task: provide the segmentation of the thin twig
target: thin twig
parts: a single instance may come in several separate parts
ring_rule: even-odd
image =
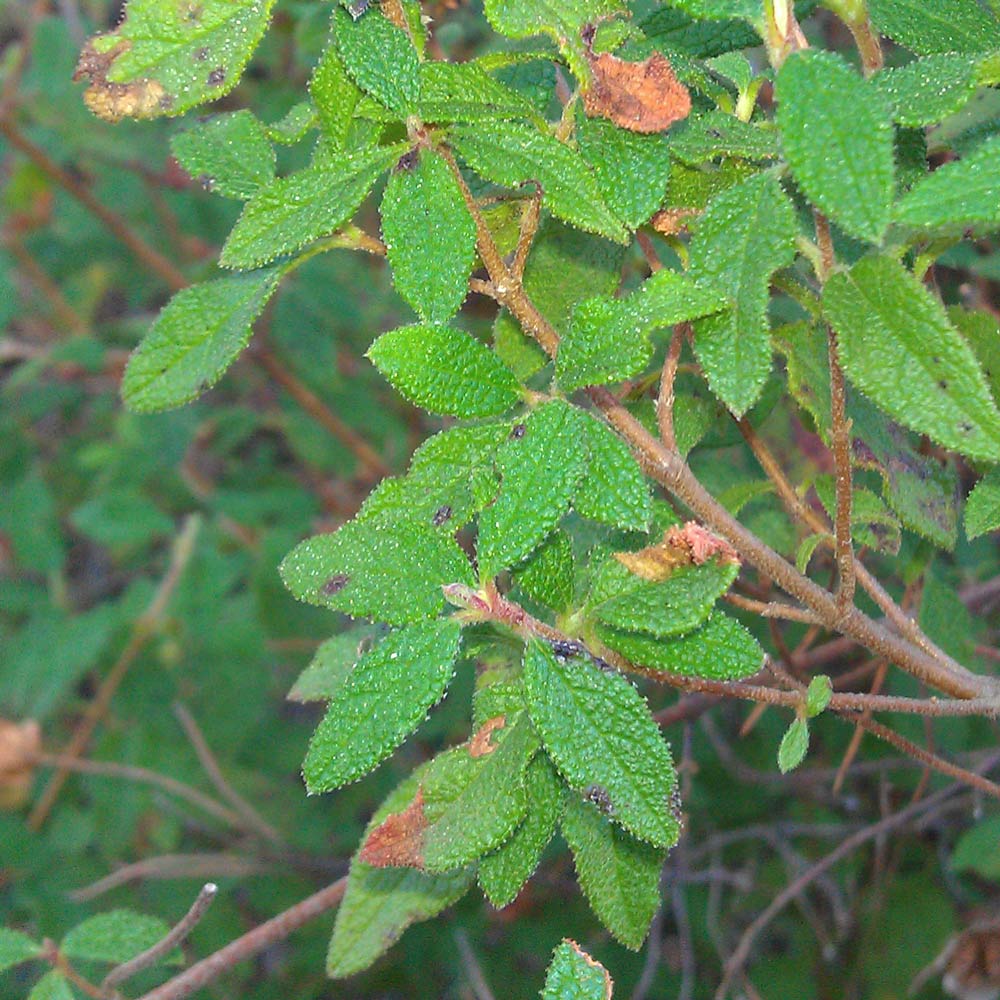
[[[187,913],[161,940],[136,956],[111,970],[101,984],[101,990],[106,993],[145,969],[157,963],[185,940],[207,911],[218,892],[218,885],[210,882],[204,885]]]
[[[134,623],[129,639],[116,662],[101,683],[95,696],[89,704],[69,743],[63,752],[63,756],[76,759],[83,754],[94,731],[106,713],[113,697],[135,659],[160,626],[167,606],[194,551],[194,546],[201,522],[199,515],[193,514],[187,517],[180,532],[174,542],[169,566],[149,605]],[[29,815],[28,822],[29,828],[36,831],[43,825],[69,773],[68,767],[64,764],[59,766]]]
[[[140,1000],[182,1000],[203,987],[234,966],[250,958],[287,937],[297,929],[339,904],[346,890],[347,878],[343,877],[217,951],[159,987],[144,995]]]
[[[518,242],[511,265],[511,271],[519,281],[523,279],[526,262],[541,220],[541,193],[539,189],[528,201],[524,207],[520,222]]]
[[[194,718],[187,708],[181,702],[175,702],[172,708],[196,754],[203,769],[215,788],[220,794],[242,818],[244,826],[276,844],[284,844],[284,839],[280,833],[257,812],[226,780],[217,761]]]
[[[657,425],[660,437],[666,447],[672,450],[677,450],[673,414],[675,398],[675,381],[685,333],[685,324],[676,324],[673,330],[669,347],[664,360],[660,382],[660,387],[656,402]]]
[[[734,606],[757,614],[764,618],[781,619],[810,624],[817,624],[818,620],[814,612],[782,602],[762,602],[730,592],[723,595],[723,599]]]
[[[476,1000],[495,1000],[493,992],[486,980],[481,967],[464,929],[459,928],[454,930],[453,934],[463,965]]]
[[[832,791],[835,795],[840,793],[846,775],[860,747],[864,731],[859,724],[855,729],[837,772],[832,787]],[[888,664],[884,661],[879,661],[869,693],[876,696],[880,692],[888,670]],[[867,708],[864,713],[866,718],[870,719],[871,713]]]

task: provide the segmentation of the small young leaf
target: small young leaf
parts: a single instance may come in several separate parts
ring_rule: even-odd
[[[363,777],[396,749],[425,718],[429,709],[442,698],[452,675],[461,633],[461,625],[451,620],[415,623],[391,634],[358,661],[329,704],[326,715],[313,735],[302,771],[310,793],[329,791]]]
[[[561,829],[572,850],[579,883],[593,911],[616,939],[635,951],[642,945],[660,903],[659,882],[665,851],[661,848],[636,840],[609,821],[594,803],[569,793]]]
[[[945,164],[916,184],[899,202],[893,216],[904,225],[922,229],[932,229],[959,234],[968,227],[1000,228],[1000,135],[986,141],[960,160]]]
[[[0,927],[0,972],[42,955],[42,948],[24,933],[10,928]]]
[[[193,9],[180,5],[166,6],[159,0],[129,0],[124,19],[113,31],[91,37],[82,51],[73,79],[90,81],[83,98],[89,109],[100,117],[114,122],[124,117],[145,118],[179,114],[203,102],[220,98],[235,86],[267,26],[274,0],[205,0]]]
[[[276,159],[275,153],[259,120],[250,111],[242,110],[213,117],[173,136],[171,140],[172,152],[186,172],[206,189],[228,197],[247,199],[274,180]]]
[[[407,148],[403,143],[392,146],[366,149],[354,154],[331,154],[322,156],[311,166],[279,179],[257,193],[247,204],[223,247],[220,259],[221,266],[238,269],[253,268],[298,249],[318,238],[331,234],[352,216],[377,180]]]
[[[634,663],[683,676],[701,677],[713,680],[740,680],[758,673],[764,665],[764,653],[757,641],[738,621],[720,612],[714,612],[704,624],[692,632],[671,638],[656,638],[651,635],[600,626],[596,632],[602,642]]]
[[[1000,468],[993,468],[977,484],[969,495],[965,512],[965,529],[967,537],[971,540],[986,533],[1000,529]]]
[[[816,675],[810,681],[806,694],[806,714],[808,718],[816,717],[826,708],[829,703],[833,693],[832,683],[829,677],[825,675]]]
[[[336,11],[334,22],[334,36],[337,49],[349,74],[363,91],[370,95],[400,118],[415,112],[420,93],[420,64],[417,52],[406,32],[392,24],[382,11],[373,6],[363,18],[352,19],[343,8]]]
[[[525,649],[524,680],[530,716],[556,766],[576,791],[603,797],[613,820],[639,838],[663,847],[673,846],[679,835],[679,824],[670,807],[677,782],[670,753],[642,697],[623,676],[601,670],[587,659],[559,662],[549,645],[531,640]]]
[[[779,71],[776,88],[782,145],[792,172],[810,200],[849,234],[873,242],[879,242],[889,221],[891,203],[895,192],[892,129],[887,103],[874,87],[862,80],[839,56],[831,52],[812,50],[792,53]]]
[[[420,115],[427,122],[477,122],[487,118],[504,119],[530,117],[535,113],[531,103],[516,91],[494,79],[483,67],[473,62],[453,63],[433,61],[420,64]]]
[[[88,918],[67,933],[60,946],[61,953],[71,959],[83,959],[118,964],[125,962],[160,941],[171,929],[162,919],[126,909],[118,909]]]
[[[575,572],[572,542],[565,530],[557,529],[534,551],[514,574],[515,582],[529,597],[543,605],[558,611],[566,610],[572,604]]]
[[[573,506],[582,516],[625,530],[647,531],[652,513],[652,505],[649,486],[643,473],[625,443],[603,422],[587,414],[584,422],[588,459],[587,470],[573,499]]]
[[[792,262],[797,225],[793,208],[774,176],[761,173],[731,187],[710,201],[691,242],[691,273],[725,292],[732,301],[732,310],[702,319],[695,324],[695,351],[713,391],[737,416],[745,412],[758,398],[771,370],[771,348],[767,318],[768,290],[771,274]]]
[[[426,322],[445,322],[458,310],[466,297],[476,252],[476,229],[454,176],[444,158],[433,150],[418,152],[417,162],[410,166],[399,166],[390,176],[381,205],[382,231],[396,289]]]
[[[122,384],[122,395],[127,406],[136,412],[149,413],[175,408],[195,398],[215,384],[249,341],[252,324],[276,288],[282,273],[279,267],[221,278],[186,288],[174,295],[130,358]]]
[[[542,992],[542,1000],[611,1000],[613,983],[608,971],[574,942],[565,939],[556,949],[548,969],[544,988]]]
[[[43,975],[33,987],[28,995],[27,1000],[77,1000],[69,983],[62,973],[54,969]]]
[[[562,811],[563,787],[551,763],[544,754],[538,754],[532,760],[525,774],[525,790],[527,798],[527,815],[508,840],[495,850],[481,858],[478,868],[478,881],[484,893],[494,908],[501,909],[512,903],[537,867],[546,846],[553,836]]]
[[[314,536],[299,544],[284,560],[280,569],[285,585],[300,600],[340,610],[357,617],[369,617],[396,626],[435,616],[445,607],[441,586],[448,583],[472,584],[470,562],[452,538],[439,534],[434,528],[390,517],[374,517],[349,522],[332,534]]]
[[[798,767],[804,759],[809,745],[809,731],[807,721],[803,718],[797,717],[790,725],[783,737],[779,746],[777,758],[779,770],[784,774]]]
[[[323,132],[336,150],[345,151],[349,130],[362,92],[351,78],[337,50],[336,41],[332,40],[319,60],[309,84],[309,92],[316,109]]]
[[[967,456],[1000,461],[1000,416],[974,354],[949,321],[941,303],[913,275],[892,258],[875,256],[862,259],[848,272],[835,274],[825,286],[822,308],[839,335],[842,363],[849,378],[889,414],[908,426]],[[906,372],[906,379],[899,379],[898,372]]]
[[[976,61],[968,55],[948,53],[929,56],[898,67],[885,68],[872,77],[872,84],[883,96],[891,107],[893,120],[903,126],[919,127],[937,122],[962,108],[976,90]]]
[[[496,501],[480,515],[477,552],[481,580],[490,580],[501,570],[513,566],[537,547],[566,514],[585,466],[585,451],[581,430],[581,412],[562,400],[552,400],[530,414],[522,424],[518,424],[497,456],[497,466],[501,476],[501,486]]]
[[[919,54],[958,52],[985,52],[995,49],[1000,24],[984,10],[980,4],[966,0],[869,0],[869,8],[875,27],[901,45]]]
[[[458,126],[452,133],[456,151],[470,167],[486,179],[508,187],[516,187],[527,181],[535,181],[541,186],[544,204],[554,215],[578,227],[622,243],[627,241],[627,232],[602,198],[596,179],[579,154],[553,136],[526,125],[510,123],[499,129],[487,129],[482,126]]]
[[[381,373],[409,400],[433,412],[464,417],[479,417],[505,413],[520,400],[520,386],[513,374],[495,354],[469,334],[452,327],[440,324],[420,324],[398,328],[379,337],[366,354]]]

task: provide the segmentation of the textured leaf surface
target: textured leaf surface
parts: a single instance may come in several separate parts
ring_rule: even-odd
[[[968,497],[965,515],[965,526],[966,534],[969,539],[1000,529],[1000,469],[995,469],[989,471],[976,485]]]
[[[527,814],[510,838],[497,849],[481,858],[478,868],[479,883],[490,903],[498,910],[512,903],[538,866],[542,853],[554,834],[562,809],[563,786],[547,757],[539,753],[532,760],[525,774],[525,789],[527,800]]]
[[[983,52],[995,49],[1000,24],[977,3],[966,0],[870,0],[869,6],[872,19],[879,31],[905,47],[921,54],[955,52]]]
[[[575,568],[572,542],[568,533],[558,528],[529,556],[514,575],[517,585],[534,600],[543,605],[558,611],[567,610],[573,599]]]
[[[960,109],[976,90],[976,74],[975,61],[967,55],[949,53],[929,56],[900,67],[886,68],[877,73],[871,82],[887,101],[892,110],[893,120],[904,126],[917,127],[937,122]]]
[[[587,470],[573,499],[573,507],[584,517],[627,530],[647,530],[652,514],[652,505],[649,486],[643,473],[625,443],[602,421],[585,413],[583,423],[588,453]]]
[[[456,180],[444,158],[436,152],[424,150],[411,168],[400,167],[391,174],[381,205],[382,231],[396,289],[426,322],[447,321],[459,308],[465,299],[476,253],[476,229]]]
[[[901,200],[895,210],[895,221],[918,228],[941,229],[958,233],[971,225],[1000,228],[1000,135],[983,143],[963,159],[945,164],[916,184]]]
[[[171,144],[172,152],[186,172],[205,188],[228,197],[246,199],[273,181],[275,172],[275,152],[259,120],[250,111],[242,110],[214,117],[172,137]]]
[[[692,117],[670,131],[669,149],[672,156],[692,166],[698,166],[722,156],[756,160],[774,159],[779,155],[777,132],[771,127],[744,122],[732,115],[719,111],[714,111]]]
[[[948,317],[967,341],[978,359],[989,384],[994,400],[1000,401],[1000,321],[985,310],[969,310],[959,306],[953,306],[948,309]]]
[[[375,868],[361,862],[356,855],[351,864],[346,894],[339,907],[327,956],[327,973],[334,978],[344,978],[366,969],[396,942],[410,925],[430,919],[462,897],[474,880],[474,874],[466,869],[435,875],[408,868]],[[421,777],[419,770],[395,790],[378,809],[369,824],[365,837],[390,815],[405,807],[414,797]]]
[[[772,175],[760,174],[727,189],[710,202],[691,242],[691,273],[706,280],[728,295],[733,309],[698,321],[695,325],[695,350],[712,390],[737,416],[745,412],[758,398],[771,368],[771,348],[767,315],[769,281],[774,272],[792,262],[797,224],[792,205]]]
[[[220,259],[222,266],[236,268],[252,268],[300,248],[320,237],[331,234],[352,216],[380,175],[386,171],[406,149],[404,145],[363,150],[355,155],[331,155],[322,158],[314,165],[279,179],[259,192],[248,202],[225,244]]]
[[[314,734],[302,769],[309,793],[329,791],[364,776],[397,748],[424,719],[429,709],[441,699],[451,679],[462,630],[456,622],[447,620],[416,623],[391,634],[358,661],[341,687],[336,692],[321,723]]]
[[[666,847],[675,844],[680,827],[670,808],[677,780],[670,754],[643,698],[623,676],[603,671],[587,659],[578,658],[560,663],[549,646],[532,640],[525,649],[524,680],[530,716],[551,758],[574,790],[607,799],[612,819],[641,839]]]
[[[595,21],[600,17],[622,11],[624,7],[620,0],[486,0],[485,7],[486,14],[495,30],[514,38],[521,38],[554,31],[557,37],[567,38],[577,34],[584,24]]]
[[[548,969],[541,1000],[611,1000],[613,983],[607,970],[572,941],[564,940],[556,949]]]
[[[84,959],[119,964],[126,961],[160,941],[171,929],[162,919],[126,909],[118,909],[88,918],[67,933],[60,946],[61,953],[72,959]]]
[[[851,511],[852,536],[857,544],[894,555],[898,553],[901,541],[901,533],[899,523],[880,498],[867,489],[855,488],[853,492]],[[835,481],[833,475],[823,475],[816,478],[813,486],[830,519],[834,524],[836,510]]]
[[[564,401],[552,400],[536,410],[517,426],[497,456],[497,467],[501,475],[501,487],[496,501],[481,514],[479,524],[478,558],[480,577],[485,580],[490,579],[499,571],[514,565],[539,545],[568,510],[585,465],[585,450],[582,438],[580,413]]]
[[[489,130],[483,127],[459,126],[453,134],[455,148],[468,165],[486,179],[508,187],[515,187],[527,181],[536,181],[543,191],[543,203],[553,214],[578,227],[622,243],[626,242],[628,233],[604,201],[595,178],[580,154],[552,136],[529,126],[510,123],[497,130]]]
[[[420,91],[420,65],[417,52],[407,33],[393,24],[374,4],[365,16],[353,20],[342,7],[335,12],[334,33],[336,46],[348,72],[362,90],[373,97],[400,118],[415,112]]]
[[[562,387],[567,390],[593,384],[601,384],[621,380],[643,371],[653,354],[649,338],[652,331],[723,309],[728,304],[725,296],[713,287],[695,282],[681,273],[665,269],[648,278],[630,297],[619,300],[604,296],[587,299],[575,308],[568,331],[561,342],[556,363],[557,376]]]
[[[368,351],[368,356],[383,375],[409,400],[433,412],[464,417],[488,416],[506,412],[520,400],[520,386],[513,374],[495,354],[469,334],[452,327],[437,324],[404,326],[381,336]]]
[[[596,632],[601,641],[634,663],[684,676],[702,677],[714,680],[738,680],[754,675],[763,668],[764,652],[755,638],[736,620],[720,612],[714,612],[704,625],[689,633],[671,638],[658,638],[645,634],[600,626]]]
[[[823,309],[839,335],[843,366],[850,379],[882,408],[899,421],[957,451],[973,457],[1000,460],[1000,416],[974,354],[949,321],[942,305],[916,278],[895,261],[885,257],[867,257],[848,272],[834,275],[824,290]]]
[[[686,632],[697,627],[707,619],[716,600],[728,589],[738,572],[738,565],[713,558],[701,566],[689,565],[676,567],[664,581],[650,581],[633,574],[616,559],[608,559],[600,566],[587,602],[588,614],[607,625],[631,631],[642,631],[662,638]]]
[[[445,606],[441,585],[454,582],[472,585],[471,568],[465,555],[452,539],[434,531],[433,527],[387,518],[373,518],[348,522],[332,534],[315,536],[301,543],[282,562],[281,573],[287,587],[300,600],[329,607],[359,617],[368,617],[391,624],[402,625],[435,615]]]
[[[779,770],[783,775],[798,767],[804,759],[809,745],[809,731],[807,722],[802,718],[795,718],[786,731],[779,746],[777,758]]]
[[[274,268],[246,274],[229,276],[183,289],[173,296],[130,359],[122,384],[123,399],[129,408],[138,412],[155,412],[177,407],[195,398],[215,384],[249,341],[252,324],[276,288],[281,276],[281,269]]]
[[[182,4],[167,5],[157,0],[129,0],[125,19],[111,32],[94,36],[88,41],[78,63],[76,77],[91,81],[83,100],[96,115],[114,121],[124,117],[145,118],[179,114],[201,103],[219,98],[234,87],[267,26],[274,0],[205,0],[193,7]]]
[[[379,637],[379,630],[369,625],[359,624],[321,643],[307,667],[299,676],[287,696],[289,700],[305,703],[334,699],[347,682],[358,661]]]
[[[475,63],[449,63],[436,61],[422,64],[420,68],[420,114],[425,121],[452,122],[459,121],[476,122],[489,117],[500,119],[530,117],[535,113],[531,103],[516,91],[490,76],[483,67]]]
[[[321,126],[326,137],[331,141],[333,148],[343,150],[347,142],[350,126],[362,92],[351,78],[333,40],[325,49],[315,69],[309,84],[309,92],[318,114]]]
[[[837,54],[811,50],[792,54],[779,71],[776,87],[782,146],[794,176],[812,202],[850,235],[878,243],[888,223],[894,191],[893,135],[888,106],[877,90],[859,77]]]
[[[572,850],[579,883],[593,911],[617,940],[635,951],[642,945],[660,903],[659,878],[665,855],[663,849],[636,840],[610,822],[593,803],[569,794],[561,829]]]
[[[0,927],[0,972],[7,969],[39,956],[41,952],[41,947],[25,934],[12,928]]]

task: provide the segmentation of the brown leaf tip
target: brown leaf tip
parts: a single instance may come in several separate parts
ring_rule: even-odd
[[[411,867],[423,870],[423,839],[428,824],[424,811],[422,786],[408,807],[399,813],[390,815],[369,834],[359,854],[359,860],[374,867]]]
[[[123,39],[103,53],[94,47],[94,40],[88,41],[82,51],[73,76],[73,81],[88,80],[89,84],[83,95],[84,103],[92,113],[108,121],[116,122],[126,117],[139,118],[150,118],[169,110],[174,100],[159,82],[149,79],[136,80],[128,83],[119,83],[108,81],[107,76],[115,60],[130,48],[130,41]]]
[[[497,747],[492,738],[494,733],[506,726],[506,716],[500,715],[486,721],[473,736],[469,744],[469,756],[475,758],[486,756],[492,753]]]

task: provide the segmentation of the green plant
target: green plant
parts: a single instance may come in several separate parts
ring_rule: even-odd
[[[966,665],[967,642],[927,599],[949,551],[984,575],[997,571],[991,532],[1000,525],[1000,330],[989,302],[964,302],[937,262],[968,262],[977,242],[1000,229],[997,10],[963,0],[942,20],[932,3],[826,2],[856,40],[861,72],[843,55],[811,45],[799,23],[819,5],[775,0],[485,2],[490,50],[467,61],[449,60],[414,0],[333,4],[330,33],[300,102],[272,126],[243,108],[177,130],[171,149],[185,171],[222,196],[245,201],[213,273],[192,286],[170,265],[152,264],[176,291],[128,362],[121,393],[132,412],[157,413],[191,401],[219,382],[284,280],[323,253],[344,249],[385,257],[414,319],[376,337],[366,357],[406,400],[449,422],[430,422],[405,474],[384,478],[346,524],[300,543],[283,560],[280,574],[295,597],[357,620],[323,645],[295,687],[298,700],[329,702],[302,765],[309,792],[332,792],[368,774],[415,732],[459,672],[476,672],[468,739],[421,764],[375,811],[348,874],[326,965],[333,977],[364,970],[412,924],[433,917],[477,885],[496,908],[512,903],[560,830],[591,908],[618,942],[640,948],[660,903],[661,867],[684,830],[680,781],[656,714],[633,682],[790,709],[796,716],[776,752],[782,773],[801,765],[809,744],[808,718],[834,715],[996,798],[1000,787],[870,717],[875,712],[995,718],[1000,709],[997,679]],[[88,41],[79,64],[88,108],[109,120],[179,115],[234,88],[272,16],[266,0],[176,6],[132,0],[121,25]],[[808,663],[809,650],[827,633],[862,647],[901,678],[887,694],[842,689]],[[766,441],[773,428],[825,451],[786,474]],[[496,307],[489,344],[461,310],[470,293]],[[175,997],[204,980],[185,973],[150,997]],[[885,69],[880,36],[913,54]],[[373,189],[379,202],[380,236],[362,217]],[[751,939],[727,966],[720,994],[742,967]],[[278,177],[276,147],[304,164]],[[361,462],[380,472],[380,459],[346,437]],[[604,995],[551,985],[544,996]],[[975,481],[962,518],[958,483]],[[739,445],[728,468],[714,453]],[[909,611],[924,587],[920,623]]]

